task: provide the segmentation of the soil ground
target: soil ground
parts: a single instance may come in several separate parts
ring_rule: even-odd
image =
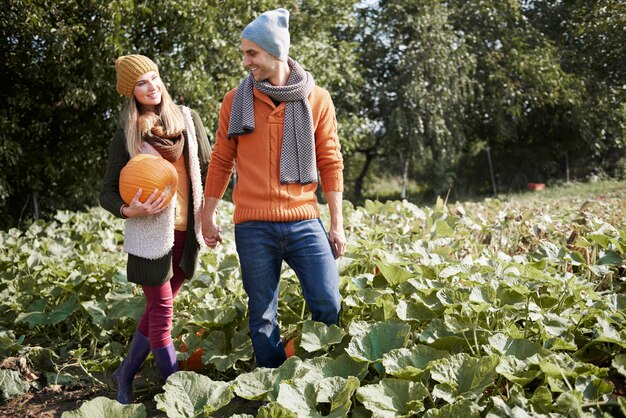
[[[0,403],[0,418],[60,418],[65,411],[73,411],[79,409],[83,402],[102,396],[115,400],[115,392],[110,384],[110,378],[106,375],[96,377],[107,385],[76,386],[51,385],[37,391],[33,390],[13,399]],[[149,371],[145,373],[141,371],[136,377],[134,385],[136,398],[134,403],[141,403],[145,406],[148,418],[167,418],[166,414],[156,408],[155,395],[161,392],[161,387],[154,374]],[[215,418],[225,418],[237,413],[245,413],[255,416],[263,402],[250,401],[236,397],[227,406],[211,415]]]

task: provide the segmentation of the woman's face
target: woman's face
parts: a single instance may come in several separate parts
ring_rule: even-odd
[[[134,89],[133,93],[136,101],[148,109],[153,110],[161,103],[162,87],[162,82],[158,74],[154,71],[150,71],[141,76],[136,83]]]

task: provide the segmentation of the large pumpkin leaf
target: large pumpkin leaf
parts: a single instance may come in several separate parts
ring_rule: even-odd
[[[431,320],[439,317],[439,313],[433,311],[422,302],[420,301],[408,301],[402,300],[397,303],[396,312],[397,316],[404,321],[422,321]]]
[[[380,271],[380,273],[385,279],[390,286],[395,286],[401,283],[405,282],[415,275],[404,268],[397,265],[387,263],[383,262],[378,262],[377,266]]]
[[[383,363],[386,373],[402,379],[417,381],[419,377],[428,367],[431,362],[438,359],[450,357],[448,352],[435,349],[425,345],[417,345],[410,349],[402,348],[393,350],[385,354],[383,358]]]
[[[430,368],[431,377],[441,383],[436,385],[433,391],[433,396],[443,399],[449,403],[453,403],[459,397],[463,398],[474,399],[480,397],[485,389],[494,384],[497,376],[495,369],[499,361],[498,356],[489,356],[478,358],[474,358],[464,353],[461,353],[450,358],[438,360],[433,363]]]
[[[392,350],[398,348],[405,347],[408,341],[408,334],[411,328],[408,324],[397,321],[389,321],[378,323],[372,326],[368,334],[361,337],[353,337],[346,351],[351,357],[366,361],[376,361],[382,359],[383,355]]]
[[[328,326],[322,323],[313,321],[305,321],[303,324],[300,346],[302,348],[308,352],[314,352],[320,350],[328,350],[331,345],[340,343],[345,335],[345,333],[338,326],[334,325]]]
[[[592,375],[593,376],[577,376],[575,383],[575,389],[583,394],[584,399],[588,401],[598,401],[603,395],[607,395],[612,393],[614,389],[613,385],[605,380]]]
[[[209,414],[221,408],[229,403],[234,397],[232,386],[229,382],[214,381],[207,377],[194,372],[180,371],[170,376],[163,387],[164,393],[154,396],[157,403],[157,408],[162,411],[167,413],[168,417],[188,417],[195,416],[201,413]]]
[[[584,417],[586,416],[582,408],[584,403],[583,394],[577,391],[570,391],[563,393],[557,398],[556,403],[557,408],[558,412],[565,416],[572,417]]]
[[[512,356],[520,360],[525,360],[533,356],[540,355],[545,355],[549,352],[540,345],[527,339],[517,339],[511,338],[503,334],[497,334],[489,337],[489,347],[496,353],[508,356]]]
[[[312,371],[296,356],[288,358],[278,369],[262,368],[258,368],[251,372],[247,373],[241,374],[235,379],[234,386],[234,390],[237,395],[245,399],[254,400],[263,400],[274,401],[278,393],[279,384],[284,381],[302,378],[308,375]]]
[[[203,349],[202,360],[203,364],[213,364],[220,371],[225,371],[232,367],[239,360],[248,360],[252,357],[253,351],[251,342],[247,334],[247,330],[238,332],[229,340],[225,332],[218,330],[212,330],[203,341],[202,348]]]
[[[357,391],[357,398],[374,416],[381,417],[410,417],[424,410],[424,403],[421,401],[429,395],[428,389],[423,384],[400,379],[388,378],[384,378],[377,384],[360,387]]]
[[[343,354],[336,358],[320,357],[309,360],[307,364],[310,368],[318,371],[321,377],[331,377],[336,376],[346,378],[353,376],[357,377],[360,380],[364,379],[368,371],[368,362],[358,361],[354,359],[346,354]]]
[[[535,412],[546,414],[549,413],[552,409],[553,400],[552,393],[547,386],[539,386],[535,391],[530,400],[530,404]]]
[[[496,396],[497,397],[492,397],[493,407],[489,411],[486,416],[486,418],[499,418],[504,417],[527,418],[532,418],[532,415],[531,415],[523,409],[516,405],[511,406],[507,405],[505,401],[501,398]]]
[[[424,418],[450,418],[454,417],[473,418],[480,418],[481,408],[475,401],[467,399],[462,399],[452,404],[446,405],[438,409],[430,409],[424,414]]]
[[[127,418],[144,418],[147,416],[145,406],[142,404],[137,404],[123,405],[114,400],[104,397],[98,397],[83,403],[79,409],[72,411],[67,411],[62,414],[61,418],[108,418],[112,417]]]
[[[497,366],[496,371],[512,382],[523,386],[534,380],[540,373],[539,367],[535,365],[534,368],[530,361],[522,360],[512,356],[502,356]]]
[[[300,417],[345,417],[350,408],[352,395],[359,386],[359,382],[357,378],[351,376],[347,379],[336,377],[327,378],[317,381],[294,380],[288,383],[281,383],[279,393],[276,402],[291,411],[296,413]],[[327,409],[324,414],[319,411],[323,409]],[[326,404],[326,408],[322,407]]]

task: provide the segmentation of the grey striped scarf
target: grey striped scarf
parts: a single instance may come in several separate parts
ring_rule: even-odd
[[[317,174],[312,114],[308,98],[315,84],[312,75],[304,70],[297,62],[288,57],[288,64],[291,71],[287,84],[283,86],[273,86],[266,80],[256,82],[251,74],[244,78],[235,93],[232,105],[229,126],[228,137],[245,135],[255,130],[253,96],[253,86],[273,99],[285,102],[284,127],[280,165],[280,183],[294,183],[309,184],[317,181]]]

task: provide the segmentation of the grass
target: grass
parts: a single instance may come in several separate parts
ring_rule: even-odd
[[[622,198],[626,198],[626,180],[616,181],[618,180],[604,180],[593,182],[575,182],[565,183],[551,187],[547,187],[541,191],[530,191],[519,193],[499,195],[499,200],[534,200],[543,201],[568,198],[590,199],[607,196]]]

